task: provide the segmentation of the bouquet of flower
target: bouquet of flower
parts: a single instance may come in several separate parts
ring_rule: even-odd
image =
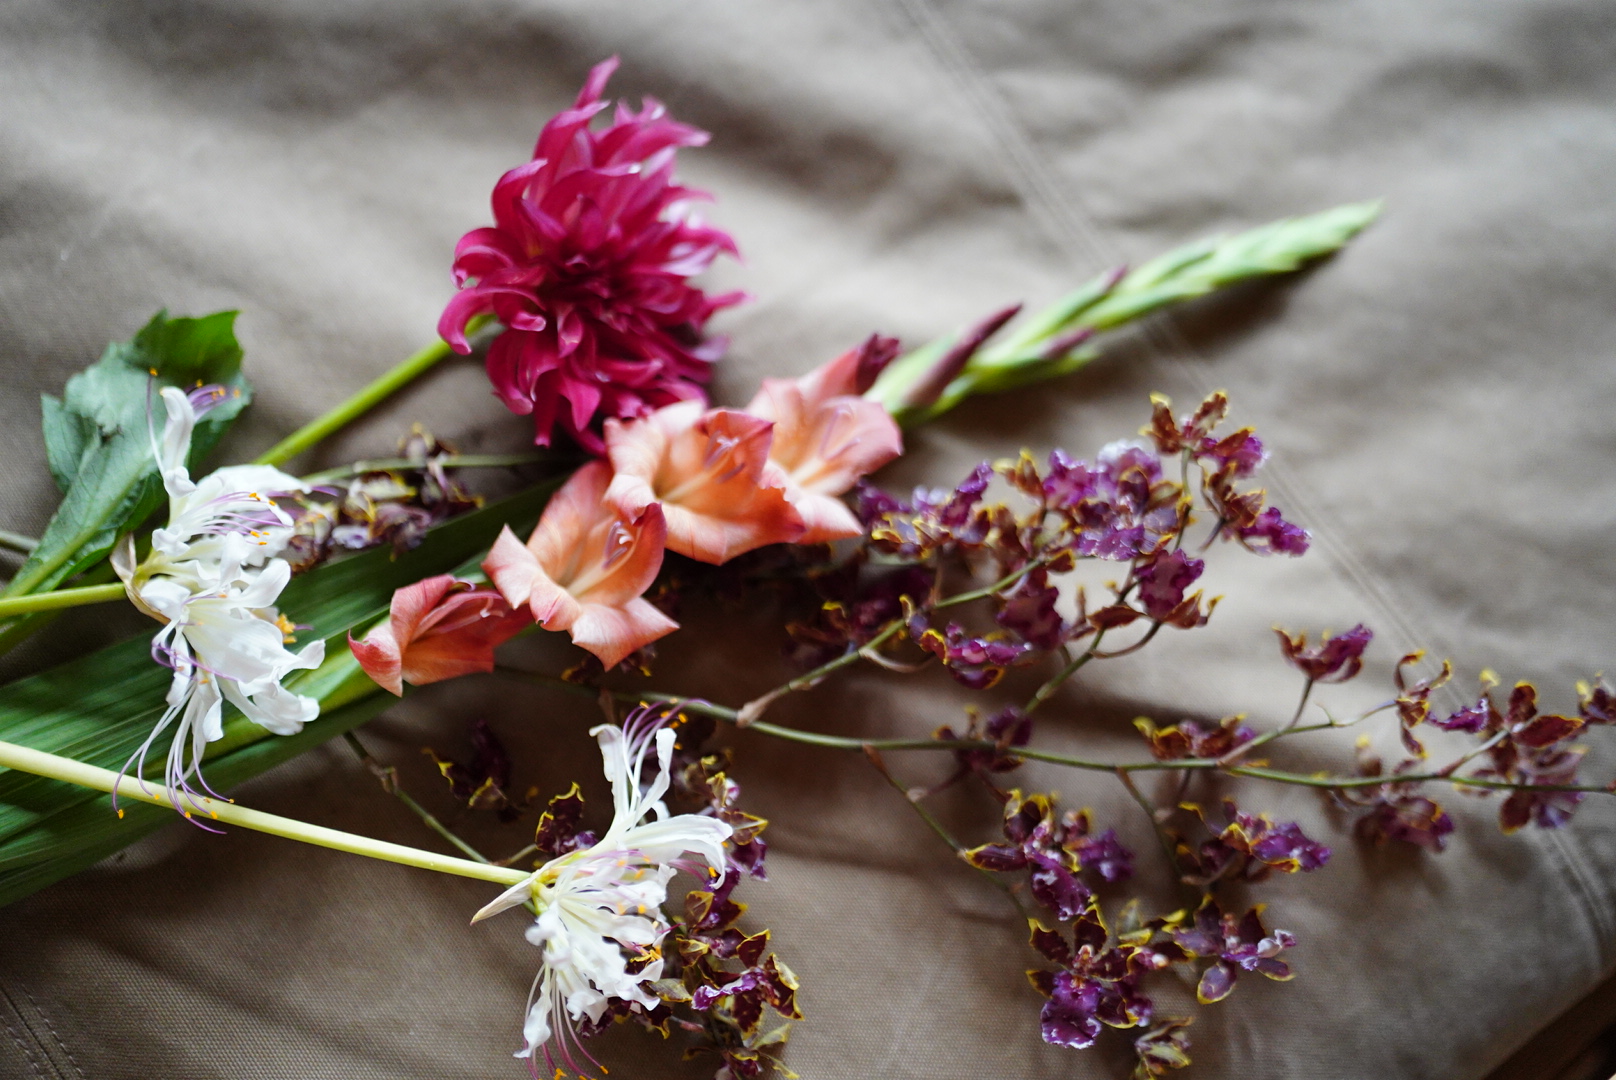
[[[915,349],[876,334],[801,377],[766,379],[744,408],[712,406],[704,389],[727,344],[706,325],[743,294],[708,295],[692,280],[737,245],[692,208],[704,195],[674,181],[675,154],[708,138],[651,102],[606,112],[607,60],[492,191],[493,225],[468,231],[456,250],[441,339],[252,462],[203,473],[203,460],[251,399],[230,312],[186,319],[161,314],[43,401],[43,435],[62,503],[42,537],[0,536],[24,558],[0,600],[0,651],[72,605],[128,601],[159,628],[0,690],[0,902],[21,898],[118,850],[178,815],[205,831],[232,825],[498,885],[472,922],[523,907],[537,965],[517,1053],[534,1071],[592,1073],[589,1037],[622,1021],[681,1036],[687,1052],[714,1054],[721,1079],[791,1074],[781,1056],[798,1010],[798,977],[735,893],[766,880],[766,821],[748,812],[722,731],[735,728],[865,759],[965,866],[1005,894],[1005,914],[1028,927],[1029,1037],[1084,1050],[1114,1027],[1132,1041],[1139,1079],[1189,1065],[1189,1016],[1159,1014],[1152,996],[1161,980],[1182,979],[1202,1006],[1224,1001],[1242,975],[1290,980],[1296,938],[1248,896],[1254,887],[1327,867],[1329,846],[1230,797],[1226,778],[1313,787],[1351,817],[1359,839],[1442,851],[1455,824],[1438,800],[1449,791],[1499,795],[1502,829],[1563,826],[1586,794],[1613,788],[1577,778],[1584,728],[1616,722],[1616,700],[1604,682],[1579,685],[1575,715],[1540,711],[1536,689],[1485,675],[1471,703],[1444,716],[1430,698],[1453,672],[1410,653],[1395,666],[1384,705],[1344,718],[1319,697],[1362,672],[1369,628],[1315,636],[1279,629],[1279,657],[1299,683],[1295,713],[1279,724],[1136,721],[1139,755],[1106,761],[1042,749],[1034,727],[1059,690],[1090,664],[1137,653],[1165,634],[1206,628],[1218,601],[1197,588],[1211,557],[1303,556],[1311,539],[1253,484],[1269,453],[1252,428],[1230,428],[1222,392],[1184,410],[1153,397],[1141,428],[1081,459],[1060,448],[980,465],[954,486],[893,494],[867,480],[903,452],[903,433],[968,401],[1073,373],[1099,356],[1098,334],[1237,282],[1290,271],[1339,249],[1378,212],[1362,203],[1190,245],[1139,267],[1111,270],[1027,317],[1010,307]],[[534,816],[493,733],[479,727],[474,761],[437,761],[456,796],[534,833],[515,853],[490,859],[429,814],[352,733],[409,688],[478,673],[527,680],[599,700],[598,744],[613,806],[596,812],[572,784]],[[495,397],[533,422],[532,454],[468,456],[417,428],[392,457],[299,477],[281,467],[453,353],[483,355]],[[1013,667],[1043,673],[1026,702],[945,721],[929,736],[859,739],[770,722],[771,705],[859,665],[902,676],[935,665],[968,691],[990,689]],[[216,793],[338,736],[457,854],[406,847],[250,810]],[[779,616],[783,676],[772,691],[729,704],[654,689],[656,642],[677,631],[681,596],[718,596]],[[1105,775],[1140,804],[1180,897],[1159,911],[1126,894],[1137,856],[1089,812],[1014,783],[1026,760]],[[1405,755],[1390,764],[1369,753],[1320,773],[1273,760],[1295,737],[1379,718],[1395,724]],[[565,671],[502,664],[503,643],[537,630],[567,635],[580,652]],[[927,804],[948,788],[966,788],[981,802],[981,836],[958,839]],[[952,767],[940,785],[909,787],[890,762],[907,753],[945,755]],[[514,469],[518,491],[488,503],[463,484],[464,469]]]

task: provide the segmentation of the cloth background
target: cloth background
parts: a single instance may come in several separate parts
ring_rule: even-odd
[[[1574,708],[1572,682],[1611,665],[1616,487],[1612,466],[1616,10],[1596,0],[1273,3],[1260,0],[1050,0],[672,4],[265,0],[13,1],[0,14],[0,526],[37,533],[55,504],[38,432],[38,400],[164,305],[181,314],[236,306],[258,399],[219,457],[242,461],[432,338],[457,237],[487,219],[486,192],[603,55],[623,54],[617,94],[654,93],[716,138],[684,159],[682,177],[719,195],[711,217],[737,234],[747,258],[710,276],[757,298],[716,325],[735,339],[715,397],[742,403],[762,375],[803,372],[877,328],[916,343],[1019,298],[1040,304],[1095,272],[1201,236],[1365,198],[1385,197],[1386,215],[1342,256],[1298,278],[1197,305],[1116,342],[1104,361],[1064,383],[973,404],[916,436],[882,483],[953,482],[978,459],[1059,445],[1081,455],[1138,429],[1153,389],[1186,404],[1221,386],[1274,450],[1269,490],[1318,540],[1304,560],[1260,560],[1221,550],[1208,577],[1227,597],[1210,628],[1092,670],[1047,710],[1038,737],[1051,746],[1138,757],[1131,716],[1284,719],[1297,693],[1268,628],[1375,627],[1370,673],[1324,699],[1342,712],[1383,700],[1394,659],[1413,645],[1455,658],[1465,692],[1481,666],[1540,681],[1550,707]],[[5,1076],[91,1078],[515,1076],[521,1006],[537,960],[517,917],[466,927],[489,888],[233,830],[220,838],[177,824],[91,871],[0,913],[0,1070]],[[1243,788],[1241,798],[1334,844],[1330,867],[1264,888],[1271,922],[1298,934],[1293,983],[1243,979],[1229,1002],[1200,1011],[1192,1077],[1481,1077],[1601,982],[1616,961],[1616,809],[1595,798],[1564,832],[1499,836],[1495,803],[1444,797],[1460,827],[1445,855],[1362,849],[1310,791]],[[771,827],[770,883],[746,888],[752,916],[802,978],[805,1012],[787,1060],[804,1077],[1122,1076],[1125,1039],[1079,1054],[1040,1044],[1023,931],[1000,897],[957,865],[859,758],[738,737],[736,774]],[[519,848],[525,833],[457,819],[418,748],[463,753],[471,720],[487,718],[545,797],[598,774],[587,707],[548,692],[480,676],[418,692],[361,733],[418,794],[489,851]],[[304,470],[389,451],[414,419],[474,452],[518,448],[528,435],[470,362],[449,365],[297,465]],[[426,847],[435,841],[335,743],[237,791],[246,804]],[[736,704],[777,682],[779,631],[761,614],[713,608],[666,645],[657,684]],[[832,732],[921,733],[960,719],[960,696],[938,678],[858,675],[779,706],[780,721]],[[1107,779],[1033,768],[1020,781],[1092,807],[1151,863],[1139,811]],[[6,662],[12,675],[143,627],[112,607],[77,613]],[[619,1029],[597,1046],[615,1077],[711,1075],[656,1039]],[[960,831],[986,839],[992,808],[963,796],[941,808]],[[518,661],[555,670],[573,654],[544,641],[517,647]],[[1286,758],[1304,769],[1350,759],[1346,738]],[[927,782],[943,764],[894,758],[906,783]],[[1553,1038],[1510,1075],[1546,1074]],[[1608,775],[1614,755],[1595,749],[1589,775]]]

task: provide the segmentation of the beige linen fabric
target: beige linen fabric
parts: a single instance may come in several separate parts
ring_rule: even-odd
[[[37,430],[37,400],[162,306],[183,314],[236,306],[259,399],[225,448],[243,460],[432,337],[457,236],[487,219],[486,193],[601,56],[623,54],[618,94],[654,93],[716,138],[683,164],[747,254],[711,277],[757,298],[721,321],[735,341],[715,392],[740,403],[763,375],[801,372],[877,328],[915,343],[1018,298],[1043,303],[1088,274],[1212,232],[1381,195],[1387,215],[1345,255],[1295,280],[1202,304],[1117,343],[1104,362],[1060,385],[975,404],[916,436],[886,485],[951,482],[981,458],[1059,445],[1082,455],[1139,427],[1155,388],[1185,404],[1221,385],[1274,449],[1270,490],[1318,539],[1299,561],[1217,552],[1208,577],[1227,597],[1210,628],[1094,670],[1041,718],[1047,745],[1136,757],[1131,716],[1284,719],[1296,693],[1267,628],[1375,627],[1370,674],[1324,699],[1344,712],[1384,699],[1391,662],[1417,644],[1456,657],[1466,689],[1481,665],[1540,681],[1551,707],[1572,708],[1571,682],[1610,665],[1616,589],[1611,432],[1616,12],[1596,0],[1276,4],[1245,0],[687,4],[245,0],[15,1],[0,12],[0,527],[37,532],[55,502]],[[489,888],[234,831],[220,838],[179,825],[0,914],[0,1075],[78,1079],[517,1077],[520,1009],[536,963],[516,915],[467,927]],[[1460,828],[1445,855],[1362,849],[1311,792],[1243,788],[1244,802],[1302,823],[1337,849],[1328,870],[1265,887],[1271,921],[1299,935],[1294,983],[1242,979],[1231,1000],[1199,1014],[1193,1077],[1481,1077],[1603,979],[1616,959],[1616,812],[1596,798],[1563,833],[1499,836],[1492,803],[1447,797]],[[744,891],[805,987],[789,1063],[806,1077],[1121,1076],[1126,1040],[1080,1054],[1041,1045],[1023,932],[1001,898],[953,861],[859,758],[739,737],[737,775],[771,826],[770,882]],[[362,733],[428,803],[455,819],[419,747],[464,751],[470,721],[485,717],[516,754],[519,786],[601,793],[587,706],[532,688],[476,677],[416,693]],[[520,447],[528,429],[492,400],[476,364],[450,364],[302,463],[304,469],[386,451],[413,419],[477,452]],[[242,788],[246,804],[426,847],[435,840],[335,743]],[[694,606],[662,657],[657,685],[737,704],[777,680],[779,631],[766,613]],[[780,705],[779,720],[830,732],[921,733],[959,718],[960,696],[942,679],[860,675]],[[1033,767],[1020,781],[1092,807],[1153,865],[1138,811],[1108,779]],[[112,608],[79,613],[6,662],[13,675],[142,627]],[[597,1045],[614,1077],[709,1076],[716,1063],[678,1064],[676,1048],[622,1029]],[[961,833],[986,838],[992,809],[961,794],[941,807]],[[493,851],[519,848],[525,832],[467,821],[466,833]],[[527,642],[518,660],[555,670],[571,657],[557,642]],[[1350,757],[1346,738],[1287,758],[1305,769]],[[893,757],[906,783],[937,777],[942,761]],[[1616,755],[1597,749],[1589,773],[1608,776]],[[1168,901],[1154,868],[1140,887]]]

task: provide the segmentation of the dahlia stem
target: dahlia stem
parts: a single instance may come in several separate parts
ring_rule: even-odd
[[[439,340],[418,351],[373,381],[342,403],[290,434],[257,459],[257,464],[278,465],[307,450],[359,417],[451,355],[452,349],[446,342]],[[484,315],[468,323],[468,331],[475,331],[492,321]]]
[[[389,843],[242,807],[226,801],[186,796],[185,802],[213,820],[315,845],[391,862],[510,886],[531,876],[519,870],[493,866]],[[0,766],[105,792],[114,792],[121,797],[164,806],[173,806],[171,793],[164,787],[78,761],[7,742],[0,742]]]
[[[25,595],[0,599],[0,620],[32,613],[119,600],[125,597],[125,587],[120,583],[60,589],[33,595]]]

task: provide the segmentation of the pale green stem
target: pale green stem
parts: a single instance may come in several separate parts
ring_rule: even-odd
[[[292,433],[258,458],[256,464],[278,465],[311,448],[319,442],[356,419],[451,355],[453,349],[441,339],[425,347],[382,375],[340,404]],[[488,325],[490,319],[480,316],[468,325],[468,330],[474,331]]]
[[[0,599],[0,620],[27,614],[92,604],[104,603],[124,599],[126,595],[124,586],[120,583],[62,589],[34,595],[25,595]]]
[[[445,468],[497,468],[539,463],[552,460],[556,455],[543,451],[504,454],[468,455],[450,454],[436,459],[436,463]],[[404,458],[387,458],[363,460],[303,477],[304,482],[311,485],[349,478],[363,473],[425,468],[426,462]]]
[[[186,796],[185,800],[195,811],[219,822],[376,859],[509,886],[528,879],[529,873],[415,849],[245,808],[226,801]],[[164,787],[78,761],[7,742],[0,742],[0,766],[105,792],[115,792],[119,797],[170,807],[174,796]]]
[[[38,545],[39,541],[34,538],[4,530],[0,530],[0,547],[23,554],[30,554]]]

